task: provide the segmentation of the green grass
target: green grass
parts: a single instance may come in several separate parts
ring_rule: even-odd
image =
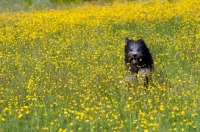
[[[196,132],[200,131],[200,110],[199,89],[200,85],[199,78],[200,74],[199,63],[200,55],[199,38],[199,31],[200,27],[198,22],[199,18],[188,15],[192,12],[198,16],[197,7],[190,12],[185,11],[185,16],[180,16],[169,19],[154,20],[153,18],[143,20],[142,18],[127,20],[121,15],[118,20],[113,16],[119,13],[113,6],[100,10],[113,13],[107,22],[104,18],[106,13],[100,17],[99,11],[101,7],[88,6],[90,7],[64,9],[56,11],[47,9],[30,12],[10,12],[2,13],[0,19],[0,44],[1,48],[0,61],[1,65],[0,76],[0,131],[17,131],[21,132],[32,131],[126,131],[136,131],[140,132],[155,131],[160,131],[164,132],[173,131],[185,131]],[[124,60],[124,37],[129,37],[134,39],[143,38],[150,49],[154,59],[155,65],[155,70],[153,74],[153,78],[148,90],[145,90],[134,82],[132,88],[128,87],[125,81]],[[151,7],[163,11],[154,3]],[[74,17],[75,22],[70,22],[70,17]],[[88,19],[76,19],[84,16]],[[133,2],[131,7],[137,8]],[[126,10],[120,7],[121,11]]]

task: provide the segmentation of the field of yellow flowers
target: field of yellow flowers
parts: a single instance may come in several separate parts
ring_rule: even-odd
[[[120,131],[128,132],[133,131],[143,132],[158,131],[162,132],[177,131],[185,131],[196,132],[200,131],[200,0],[183,0],[174,2],[160,1],[138,2],[116,2],[112,4],[96,5],[86,4],[81,6],[64,9],[45,9],[13,12],[8,10],[0,13],[0,61],[1,65],[0,74],[0,132],[15,131],[23,132],[33,131],[72,132],[81,131],[85,132],[94,131]],[[124,61],[124,37],[129,37],[135,39],[143,38],[151,50],[155,63],[155,70],[148,90],[145,90],[133,82],[133,86],[129,88],[125,82]]]

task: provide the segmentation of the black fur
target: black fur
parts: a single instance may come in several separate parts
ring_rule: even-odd
[[[137,76],[138,72],[143,71],[146,69],[150,71],[152,73],[154,68],[152,55],[151,54],[148,47],[147,46],[144,41],[144,40],[141,39],[137,40],[131,40],[127,38],[125,40],[125,50],[124,48],[125,56],[125,62],[126,70],[130,72],[132,74],[136,76]],[[149,78],[147,75],[145,81],[145,86],[148,86]]]

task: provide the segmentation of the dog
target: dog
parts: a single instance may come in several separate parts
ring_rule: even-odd
[[[145,43],[143,39],[134,40],[128,39],[130,38],[125,38],[125,46],[124,50],[125,54],[125,63],[126,71],[128,71],[128,74],[126,75],[126,79],[129,83],[130,82],[134,79],[132,78],[137,78],[138,82],[148,88],[149,80],[153,71],[154,67],[153,59],[149,49]]]

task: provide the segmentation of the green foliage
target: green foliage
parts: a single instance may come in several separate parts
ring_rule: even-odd
[[[25,5],[27,6],[31,6],[32,4],[32,0],[25,0]]]
[[[82,2],[82,0],[50,0],[50,2],[58,4],[61,4],[75,2]]]

